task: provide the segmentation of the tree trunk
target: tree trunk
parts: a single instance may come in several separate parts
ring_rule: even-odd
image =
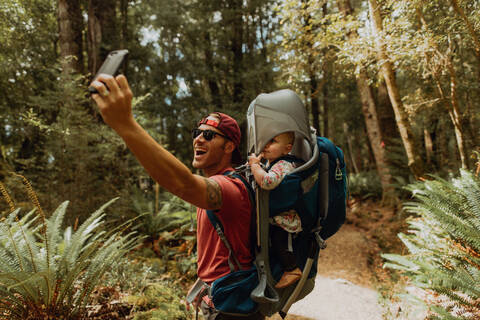
[[[359,171],[357,163],[354,156],[353,145],[352,141],[351,134],[349,134],[349,130],[348,125],[345,121],[343,124],[343,131],[347,141],[347,148],[350,157],[352,168],[352,173],[357,174],[359,173]]]
[[[378,84],[376,104],[377,108],[378,118],[380,126],[382,137],[386,144],[389,145],[389,141],[390,142],[399,137],[395,119],[395,115],[388,95],[388,91],[384,80],[382,78]]]
[[[358,89],[362,105],[362,111],[364,116],[368,138],[369,138],[371,148],[375,161],[377,170],[382,186],[382,192],[384,200],[388,197],[392,197],[392,177],[389,169],[387,165],[385,147],[382,137],[376,109],[375,101],[373,95],[372,90],[368,83],[367,73],[362,67],[356,77],[357,89]],[[339,8],[346,16],[353,13],[349,0],[339,1]],[[348,36],[350,39],[354,39],[359,35],[352,31]]]
[[[116,14],[116,0],[89,0],[88,13],[88,34],[87,38],[88,50],[88,69],[92,76],[94,76],[109,52],[113,50],[120,49],[121,43],[121,30],[117,29]]]
[[[432,164],[433,154],[433,143],[431,135],[429,131],[425,126],[424,128],[424,141],[426,152],[426,161],[428,165],[431,165]]]
[[[460,108],[458,103],[457,94],[457,80],[454,67],[450,56],[447,60],[447,67],[450,74],[450,92],[451,108],[448,108],[448,112],[450,116],[452,122],[454,126],[456,139],[457,143],[462,166],[462,168],[467,169],[468,167],[468,160],[466,152],[465,137],[462,129]]]
[[[121,22],[122,24],[121,44],[121,48],[127,48],[129,42],[128,25],[128,0],[121,0],[120,3]]]
[[[329,129],[329,116],[328,85],[330,77],[330,69],[329,71],[330,62],[328,59],[328,53],[329,49],[325,48],[323,51],[323,60],[322,67],[323,81],[322,90],[323,110],[322,114],[323,120],[323,134],[325,137],[329,137],[333,140],[333,136]],[[327,17],[328,13],[327,8],[327,3],[326,0],[322,7],[323,17]]]
[[[383,30],[382,21],[380,13],[380,8],[376,0],[368,0],[370,17],[372,21],[373,34],[376,40],[378,58],[382,63],[381,68],[387,87],[388,92],[394,111],[397,124],[408,159],[408,166],[415,177],[418,178],[423,175],[423,162],[417,147],[415,141],[403,104],[401,100],[395,76],[393,65],[388,58],[382,34]]]
[[[243,81],[241,78],[243,63],[243,31],[244,24],[243,19],[243,0],[234,0],[230,1],[231,5],[230,9],[232,14],[230,22],[232,28],[233,36],[231,39],[231,50],[233,54],[233,103],[237,105],[242,103],[243,99]]]
[[[60,56],[62,60],[62,65],[64,72],[69,73],[74,72],[79,73],[83,73],[83,56],[82,52],[83,48],[82,41],[83,19],[81,8],[79,0],[59,0],[58,5],[58,18],[59,38]]]
[[[316,77],[312,70],[311,70],[309,75],[310,79],[309,86],[309,94],[311,105],[311,111],[313,122],[313,126],[316,130],[318,134],[324,136],[325,132],[320,130],[320,118],[319,120],[320,111],[318,98],[318,94],[317,90],[318,84]]]
[[[214,106],[215,110],[222,110],[222,105],[220,97],[221,97],[219,88],[216,77],[216,69],[215,67],[213,53],[211,49],[212,48],[210,34],[208,31],[205,31],[204,37],[206,45],[204,47],[205,63],[207,68],[210,72],[206,75],[206,80],[209,90],[210,100],[209,102]]]
[[[330,132],[329,125],[329,113],[328,88],[326,79],[328,79],[328,76],[327,76],[324,83],[323,82],[322,91],[323,111],[322,110],[323,126],[323,134],[325,137],[329,137],[332,139],[334,138],[332,133]],[[328,73],[324,68],[324,75],[325,77]]]
[[[443,168],[451,166],[449,162],[449,158],[450,154],[448,146],[447,129],[446,121],[443,120],[443,118],[440,118],[436,127],[435,134],[435,149],[439,151],[437,151],[436,159],[438,159],[438,168]]]
[[[383,198],[390,197],[393,190],[392,185],[392,177],[390,173],[390,170],[387,164],[385,148],[385,144],[382,137],[372,90],[368,83],[366,72],[363,70],[356,76],[357,84],[362,104],[362,110],[365,121],[367,133],[375,160],[378,174],[381,182]]]

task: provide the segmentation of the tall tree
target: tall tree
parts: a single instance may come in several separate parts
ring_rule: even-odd
[[[377,114],[377,108],[372,89],[370,85],[366,69],[361,65],[357,67],[358,71],[355,76],[356,78],[357,87],[361,100],[363,113],[365,121],[367,133],[375,160],[377,170],[382,187],[382,192],[384,200],[393,196],[392,177],[387,163],[386,156],[385,142],[383,138]],[[347,17],[353,14],[353,10],[350,3],[350,0],[338,0],[339,11],[346,17]],[[358,34],[355,30],[348,33],[348,38],[353,42],[358,38]]]
[[[150,45],[155,48],[159,58],[153,59],[145,71],[155,85],[148,88],[152,98],[147,104],[148,113],[158,119],[163,119],[160,127],[178,156],[186,160],[190,158],[191,152],[189,138],[193,121],[208,112],[221,110],[238,118],[241,125],[245,120],[245,113],[249,104],[259,93],[273,91],[276,87],[274,80],[273,61],[270,54],[272,41],[277,25],[271,14],[274,1],[269,0],[241,1],[225,1],[196,0],[182,1],[161,0],[142,4],[143,10],[151,15],[144,18],[149,24],[145,27],[149,33],[159,35]]]
[[[120,49],[121,39],[121,31],[116,14],[117,5],[118,0],[88,0],[88,34],[87,38],[88,50],[88,69],[90,74],[94,75],[109,52],[113,50]]]
[[[80,0],[58,0],[58,18],[59,38],[60,56],[62,60],[64,70],[68,72],[73,71],[79,73],[83,73],[84,69],[83,64],[83,41],[82,37],[83,27],[83,18]]]
[[[383,33],[383,24],[381,14],[381,8],[376,0],[369,0],[369,12],[372,25],[372,32],[376,42],[378,57],[381,64],[381,71],[385,80],[392,105],[394,110],[398,128],[401,136],[408,160],[408,166],[415,177],[421,177],[424,172],[423,162],[419,152],[420,149],[416,146],[416,142],[402,102],[396,80],[395,71],[393,65],[388,56],[385,45],[385,39]]]

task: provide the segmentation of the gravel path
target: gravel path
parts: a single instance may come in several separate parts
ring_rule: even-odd
[[[359,286],[342,279],[331,279],[321,276],[317,277],[314,291],[304,299],[291,306],[290,314],[306,317],[310,319],[321,320],[382,320],[382,309],[377,302],[378,298],[377,292],[371,289]]]

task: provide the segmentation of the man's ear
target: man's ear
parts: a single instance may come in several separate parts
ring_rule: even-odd
[[[228,153],[233,153],[233,152],[235,149],[235,144],[233,142],[229,141],[228,140],[225,146],[225,151]]]

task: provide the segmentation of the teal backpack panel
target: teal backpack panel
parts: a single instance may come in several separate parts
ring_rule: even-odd
[[[318,180],[314,181],[313,185],[306,179],[314,179],[318,166],[313,166],[306,170],[289,174],[285,176],[280,185],[276,188],[270,191],[270,198],[269,203],[271,217],[294,208],[299,213],[304,231],[309,232],[316,226],[319,220],[322,227],[321,236],[325,240],[337,232],[345,220],[346,214],[347,180],[346,169],[343,152],[328,139],[323,137],[317,137],[317,143],[320,153],[327,153],[329,162],[329,171],[328,188],[329,192],[328,205],[328,212],[326,217],[320,217],[320,203],[317,195],[318,191]]]
[[[278,187],[270,191],[269,197],[270,217],[292,209],[296,210],[301,219],[303,231],[293,237],[293,246],[297,261],[297,265],[302,268],[307,260],[309,244],[313,239],[312,232],[320,224],[322,228],[319,234],[324,241],[337,232],[344,223],[346,216],[347,179],[344,155],[341,149],[333,144],[329,139],[322,137],[317,137],[319,152],[328,154],[329,171],[328,184],[328,209],[326,218],[320,216],[320,206],[318,192],[319,188],[318,173],[320,166],[320,161],[306,170],[291,173],[285,176]],[[278,280],[283,272],[278,261],[273,256],[269,258],[273,278]],[[316,276],[316,259],[309,275],[309,278]]]
[[[317,142],[320,152],[324,152],[328,154],[329,162],[329,194],[328,215],[321,221],[322,229],[319,235],[325,240],[330,237],[338,231],[345,221],[346,215],[347,185],[347,174],[343,151],[328,139],[323,137],[317,137]]]

